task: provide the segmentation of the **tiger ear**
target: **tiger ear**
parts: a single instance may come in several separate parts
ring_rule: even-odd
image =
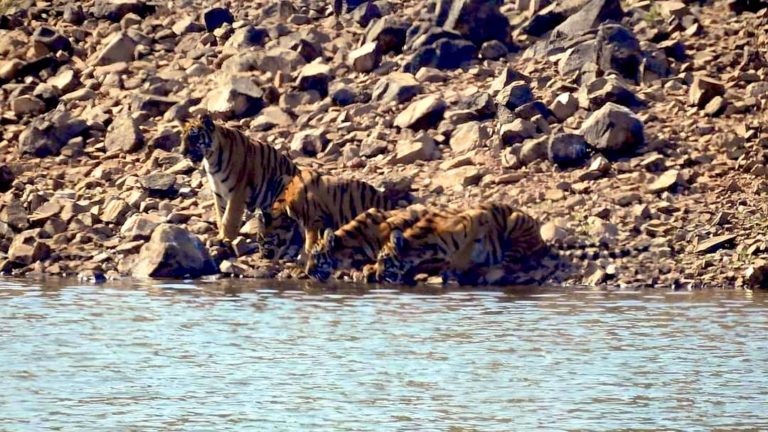
[[[394,248],[395,252],[400,252],[404,245],[404,236],[402,230],[393,230],[390,234],[390,241]]]
[[[200,120],[205,129],[209,131],[213,131],[215,128],[215,124],[213,119],[209,113],[205,113],[201,115]]]
[[[323,234],[323,239],[327,246],[332,248],[334,245],[335,239],[335,235],[332,229],[328,228],[326,228]]]

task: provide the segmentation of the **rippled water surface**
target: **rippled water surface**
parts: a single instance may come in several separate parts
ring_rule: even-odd
[[[406,293],[390,290],[325,292],[308,287],[223,283],[85,286],[74,283],[35,285],[0,280],[0,430],[258,430],[343,431],[638,430],[768,429],[768,297],[765,293],[719,292],[676,293],[661,291],[631,293],[567,290],[510,290],[506,292],[474,292]]]

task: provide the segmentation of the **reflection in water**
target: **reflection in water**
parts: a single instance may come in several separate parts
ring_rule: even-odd
[[[768,297],[765,293],[723,292],[674,293],[658,291],[630,292],[514,290],[506,292],[446,291],[435,289],[403,293],[392,289],[367,291],[347,286],[332,292],[294,284],[239,282],[87,286],[44,284],[32,285],[0,280],[0,375],[4,384],[0,397],[0,430],[145,430],[149,429],[316,430],[567,430],[767,428],[768,368]]]

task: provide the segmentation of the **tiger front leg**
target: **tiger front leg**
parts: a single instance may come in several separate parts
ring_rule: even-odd
[[[222,225],[220,227],[219,235],[220,239],[232,241],[238,236],[242,221],[245,209],[245,200],[241,193],[236,193],[231,198],[227,204],[223,217]]]

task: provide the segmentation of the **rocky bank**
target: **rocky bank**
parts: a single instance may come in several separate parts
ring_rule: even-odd
[[[180,121],[206,110],[252,136],[288,152],[299,163],[340,176],[361,178],[383,187],[407,189],[422,203],[461,206],[493,200],[513,203],[542,219],[546,239],[561,242],[577,239],[635,250],[621,259],[595,252],[594,259],[546,262],[528,278],[541,283],[681,288],[757,288],[768,284],[768,165],[768,1],[469,0],[201,1],[90,0],[85,2],[2,0],[0,14],[0,270],[7,274],[73,276],[97,280],[123,276],[175,277],[213,275],[248,277],[294,277],[290,263],[271,263],[259,257],[249,222],[231,248],[217,243],[211,197],[201,170],[178,154]]]

